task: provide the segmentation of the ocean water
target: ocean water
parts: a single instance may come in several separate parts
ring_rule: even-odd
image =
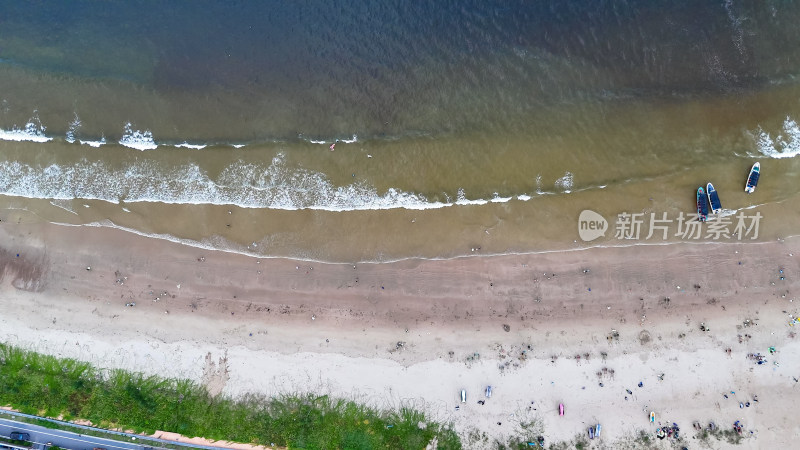
[[[746,211],[755,206],[764,210],[761,241],[796,232],[800,158],[800,84],[800,3],[780,1],[675,2],[570,0],[552,1],[365,2],[291,2],[0,2],[0,214],[0,218],[122,228],[140,234],[262,256],[285,256],[330,261],[384,261],[410,257],[443,258],[474,254],[543,251],[595,245],[631,245],[610,234],[589,244],[578,239],[577,220],[582,209],[594,209],[611,220],[620,212],[692,213],[696,187],[713,180],[727,210]],[[748,169],[759,160],[764,174],[756,195],[742,193]]]

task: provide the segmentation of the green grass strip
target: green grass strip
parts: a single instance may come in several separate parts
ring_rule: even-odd
[[[57,417],[62,414],[66,420],[87,419],[100,427],[133,430],[138,433],[151,434],[158,430],[176,432],[185,436],[266,445],[274,444],[291,448],[316,449],[422,449],[436,437],[439,449],[461,449],[461,444],[457,435],[450,426],[427,421],[422,412],[406,408],[384,411],[347,400],[309,394],[289,394],[272,397],[252,395],[236,399],[220,396],[212,397],[205,388],[189,380],[165,378],[120,370],[103,371],[87,363],[35,353],[0,343],[0,404],[7,405],[26,413]]]

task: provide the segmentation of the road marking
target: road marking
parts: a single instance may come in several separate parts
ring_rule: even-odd
[[[92,444],[92,447],[96,447],[102,444],[104,448],[111,448],[124,450],[139,449],[143,447],[141,445],[119,441],[98,437],[90,437],[96,440],[95,441],[79,439],[84,436],[68,431],[62,431],[63,433],[77,435],[77,438],[67,435],[62,435],[50,433],[36,429],[29,428],[26,426],[37,427],[39,426],[20,422],[13,422],[12,424],[6,425],[10,428],[19,428],[30,434],[35,433],[40,439],[40,435],[49,436],[61,439],[69,440],[87,444]],[[118,444],[124,444],[129,445],[126,447],[115,445],[109,445],[105,443],[108,442]],[[34,444],[46,445],[46,442],[29,441]],[[7,422],[7,419],[0,419],[3,422]]]

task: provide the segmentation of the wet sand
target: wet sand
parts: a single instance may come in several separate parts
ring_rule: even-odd
[[[366,264],[325,264],[282,259],[263,259],[195,248],[105,228],[0,222],[0,265],[3,269],[0,309],[0,340],[38,351],[86,360],[105,367],[122,367],[162,375],[188,377],[206,384],[210,390],[231,395],[304,390],[320,391],[389,407],[409,404],[423,409],[435,420],[453,420],[470,449],[519,434],[522,422],[537,421],[549,442],[571,439],[595,423],[603,423],[603,438],[594,441],[596,448],[617,448],[639,430],[656,431],[647,416],[653,410],[659,423],[677,423],[693,448],[694,420],[728,429],[737,420],[744,422],[744,449],[784,446],[800,437],[792,406],[799,399],[800,349],[791,320],[800,314],[793,300],[798,287],[800,240],[793,238],[761,243],[683,244],[593,249],[551,253]],[[768,362],[760,366],[746,355],[760,352]],[[467,403],[456,410],[460,389],[467,389]],[[482,392],[489,383],[495,388],[492,398],[485,399]],[[558,403],[566,404],[566,416],[558,417]],[[711,439],[711,448],[724,448],[727,444]]]

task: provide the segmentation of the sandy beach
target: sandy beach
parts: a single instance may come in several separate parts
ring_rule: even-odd
[[[523,433],[525,424],[534,423],[549,442],[572,440],[597,422],[603,425],[602,437],[591,441],[591,448],[625,448],[642,429],[652,436],[658,424],[678,424],[689,448],[729,448],[728,442],[695,439],[694,421],[730,429],[738,419],[744,426],[741,448],[786,448],[800,437],[800,424],[794,415],[800,372],[796,295],[800,269],[800,240],[793,238],[764,243],[679,244],[579,250],[563,252],[369,264],[329,264],[283,259],[263,259],[187,246],[102,227],[74,227],[24,221],[7,212],[0,225],[2,283],[0,309],[0,340],[36,351],[165,376],[188,377],[226,395],[312,391],[350,398],[383,407],[414,405],[436,420],[453,421],[467,448],[482,448]],[[655,448],[669,448],[670,440],[653,440]],[[467,391],[467,403],[460,404],[460,389]],[[484,396],[486,385],[494,387],[491,399]],[[747,355],[763,354],[763,365]],[[565,405],[565,416],[558,416],[559,402]]]

